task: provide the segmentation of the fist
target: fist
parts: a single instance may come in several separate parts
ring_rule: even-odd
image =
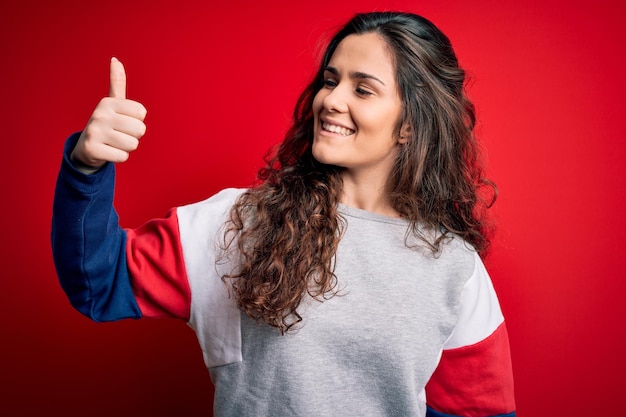
[[[126,76],[124,68],[121,62],[113,57],[110,64],[110,85],[109,96],[102,99],[95,108],[85,128],[82,132],[75,147],[70,156],[70,160],[76,165],[78,169],[86,173],[94,172],[107,162],[125,162],[129,157],[130,153],[138,147],[140,138],[145,134],[146,128],[144,121],[147,111],[141,103],[126,99]]]

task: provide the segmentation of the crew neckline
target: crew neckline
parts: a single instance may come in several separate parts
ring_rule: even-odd
[[[402,218],[396,218],[353,207],[347,205],[343,203],[338,203],[338,210],[340,213],[351,217],[391,224],[406,226],[410,222],[406,219]]]

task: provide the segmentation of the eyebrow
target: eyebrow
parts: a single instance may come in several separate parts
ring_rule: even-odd
[[[381,80],[373,75],[366,73],[356,71],[358,72],[352,72],[349,74],[350,78],[361,79],[369,79],[374,80],[385,86],[385,83]],[[330,66],[328,66],[323,70],[338,76],[339,75],[339,71],[335,68]]]

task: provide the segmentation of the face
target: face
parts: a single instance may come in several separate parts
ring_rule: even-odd
[[[399,122],[402,110],[402,104],[396,82],[395,69],[391,54],[384,40],[375,33],[357,35],[350,35],[340,42],[325,70],[324,77],[324,86],[316,95],[313,102],[314,122],[314,138],[312,148],[313,155],[319,162],[345,167],[350,174],[374,176],[386,181],[399,149]]]

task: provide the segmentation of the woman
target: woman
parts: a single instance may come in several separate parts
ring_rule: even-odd
[[[274,156],[259,173],[260,185],[247,190],[227,189],[203,202],[173,209],[164,219],[156,219],[135,230],[121,230],[112,203],[115,162],[125,161],[145,131],[143,105],[124,99],[125,75],[120,61],[111,60],[111,95],[99,103],[84,131],[69,138],[55,196],[52,238],[56,266],[64,290],[77,310],[98,321],[146,317],[176,317],[189,323],[196,333],[215,387],[215,416],[384,416],[515,415],[510,357],[506,329],[495,292],[480,257],[489,244],[480,187],[491,185],[482,175],[477,144],[472,132],[475,121],[473,107],[463,92],[465,79],[448,39],[427,19],[408,13],[373,13],[356,15],[330,42],[319,70],[296,104],[293,125]]]

